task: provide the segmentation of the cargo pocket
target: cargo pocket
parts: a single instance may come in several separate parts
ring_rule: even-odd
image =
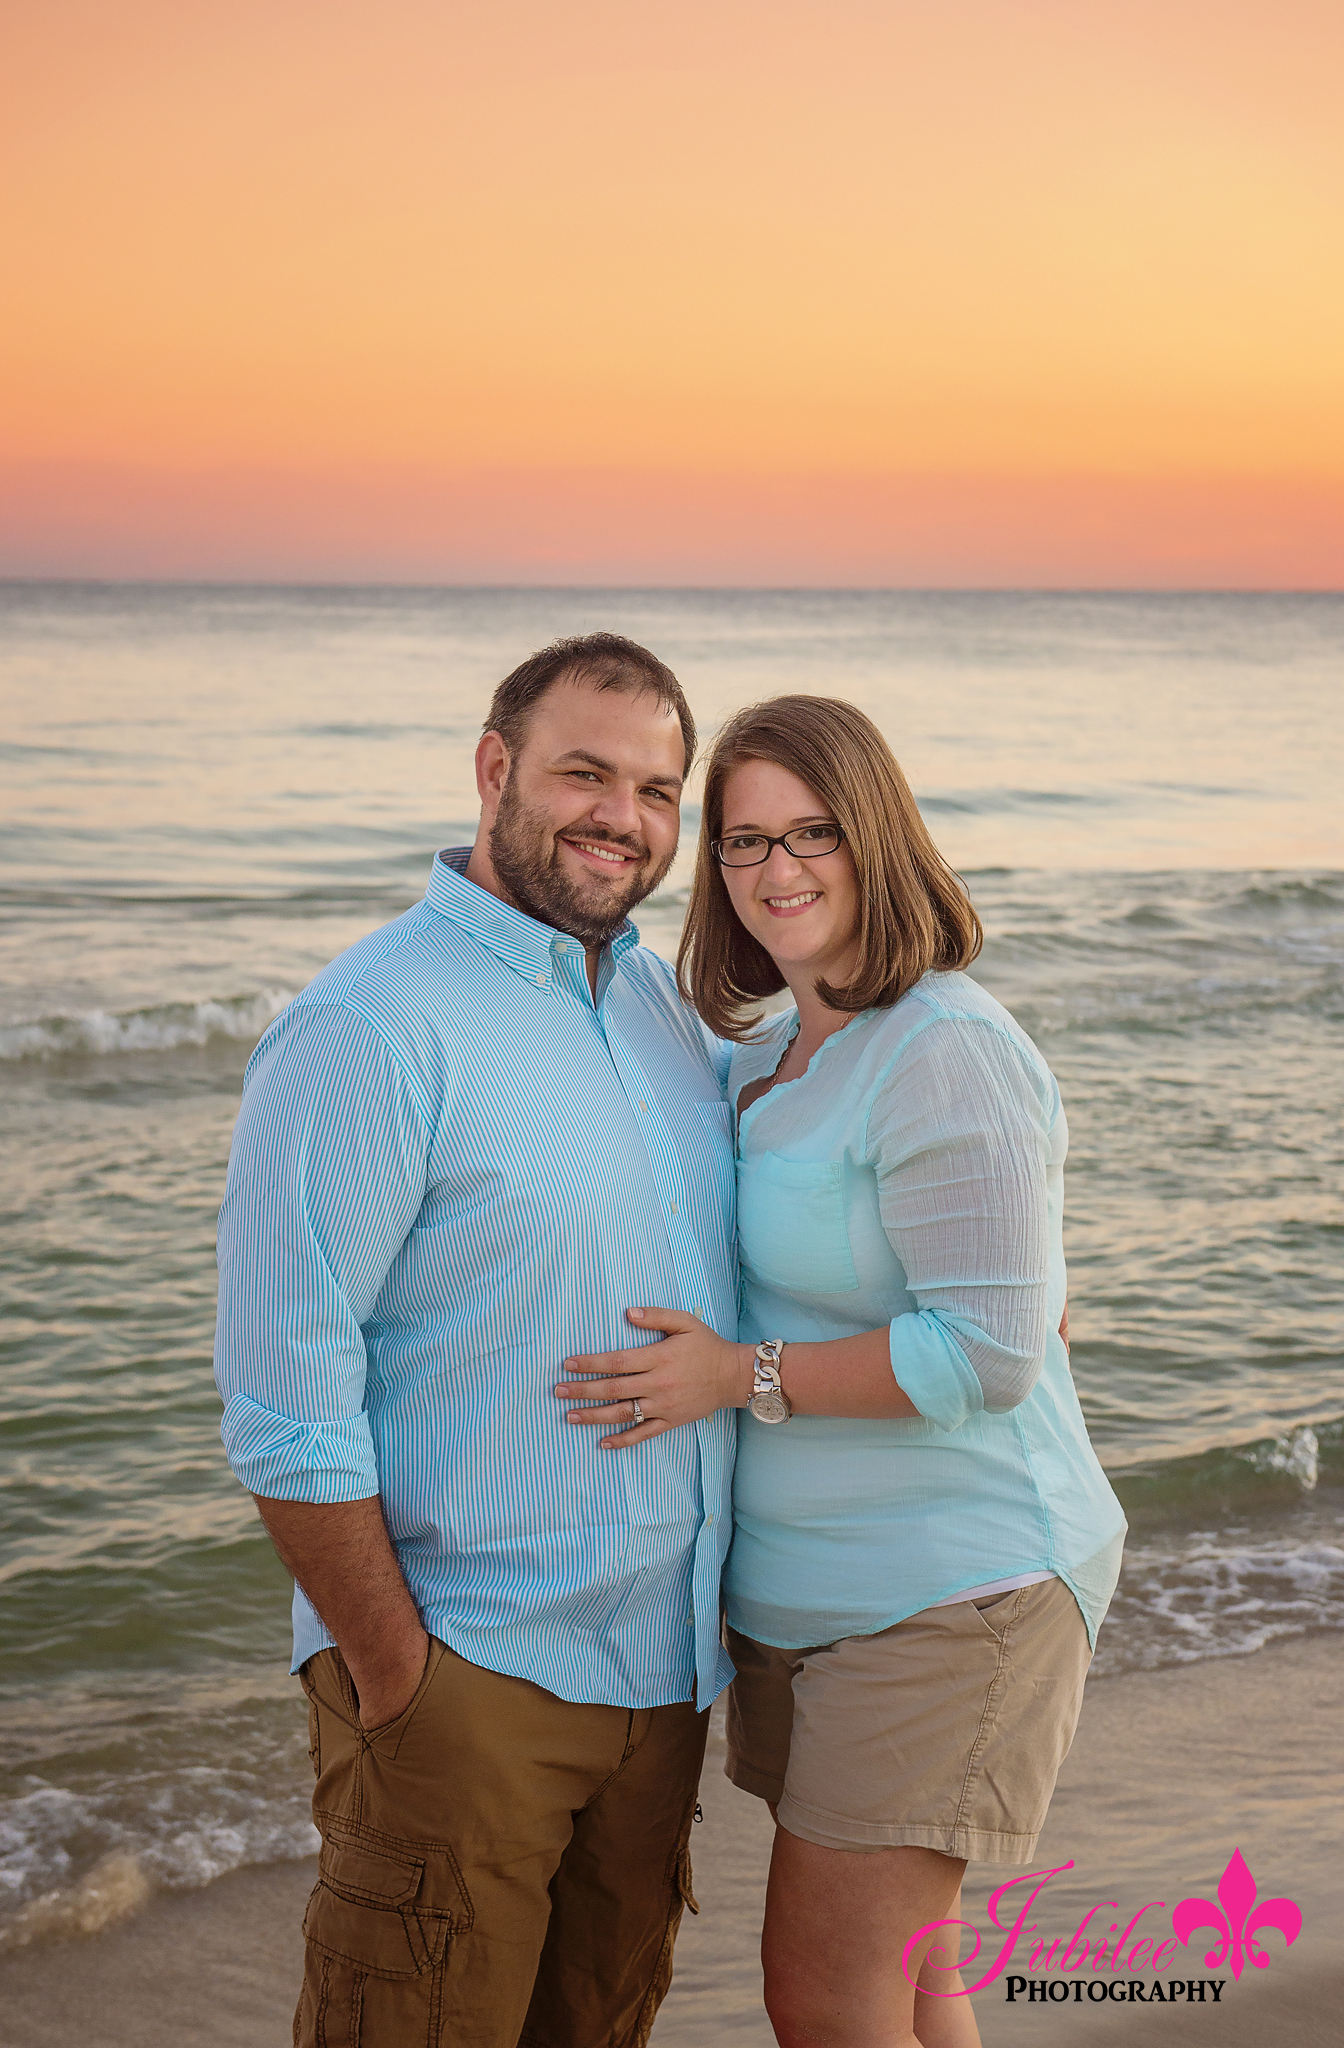
[[[688,1908],[693,1914],[698,1915],[700,1910],[692,1890],[692,1866],[689,1845],[685,1845],[681,1851],[677,1860],[675,1875],[676,1889],[684,1906]]]
[[[653,1975],[629,2039],[629,2048],[646,2048],[658,2010],[671,1984],[675,1941],[685,1907],[698,1914],[699,1908],[693,1893],[689,1835],[695,1808],[693,1803],[687,1815],[684,1833],[670,1856],[666,1874],[671,1895],[667,1923]]]
[[[302,1931],[309,1946],[381,1979],[407,1980],[440,1966],[452,1935],[470,1928],[474,1914],[455,1856],[447,1843],[399,1839],[365,1827],[334,1821],[325,1826],[318,1881],[310,1900]]]

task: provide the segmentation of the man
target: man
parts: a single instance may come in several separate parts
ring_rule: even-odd
[[[567,1358],[631,1345],[628,1306],[674,1302],[736,1336],[732,1153],[718,1047],[681,1003],[669,968],[640,946],[626,915],[665,875],[677,850],[679,797],[696,741],[688,706],[671,671],[634,643],[602,633],[545,649],[499,685],[476,757],[482,821],[473,847],[439,854],[424,901],[332,962],[269,1028],[249,1063],[221,1218],[217,1362],[226,1449],[295,1581],[294,1662],[308,1695],[321,1873],[305,1919],[306,1966],[294,2040],[336,2048],[472,2043],[474,2048],[634,2048],[645,2041],[671,1974],[671,1947],[690,1887],[687,1848],[710,1703],[732,1673],[719,1644],[719,1573],[730,1536],[731,1416],[649,1433],[618,1455],[568,1423],[554,1392]]]

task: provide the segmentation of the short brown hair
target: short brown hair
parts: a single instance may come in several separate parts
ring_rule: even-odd
[[[850,703],[796,694],[742,709],[721,730],[709,755],[697,864],[676,968],[682,993],[715,1032],[740,1041],[760,1020],[760,1014],[743,1016],[745,1006],[786,986],[779,968],[734,913],[712,844],[722,835],[724,788],[731,770],[755,760],[774,763],[805,781],[842,830],[857,869],[860,905],[857,972],[846,986],[817,985],[826,1005],[844,1013],[891,1006],[928,970],[964,968],[978,955],[984,932],[963,883],[943,859],[928,833],[902,771],[879,729]]]
[[[679,719],[685,748],[685,767],[688,774],[698,744],[694,720],[680,684],[672,671],[645,648],[623,636],[605,631],[563,638],[531,655],[496,687],[483,729],[500,733],[511,755],[517,752],[525,736],[533,707],[557,682],[566,681],[633,694],[650,693]]]

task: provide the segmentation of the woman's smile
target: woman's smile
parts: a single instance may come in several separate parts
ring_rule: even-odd
[[[806,909],[822,898],[824,891],[812,890],[787,896],[768,896],[763,899],[768,910],[775,916],[793,916]]]

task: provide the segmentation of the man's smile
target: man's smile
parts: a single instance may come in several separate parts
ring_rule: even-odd
[[[638,862],[639,856],[606,843],[588,839],[573,838],[561,835],[562,843],[594,865],[610,872]]]

